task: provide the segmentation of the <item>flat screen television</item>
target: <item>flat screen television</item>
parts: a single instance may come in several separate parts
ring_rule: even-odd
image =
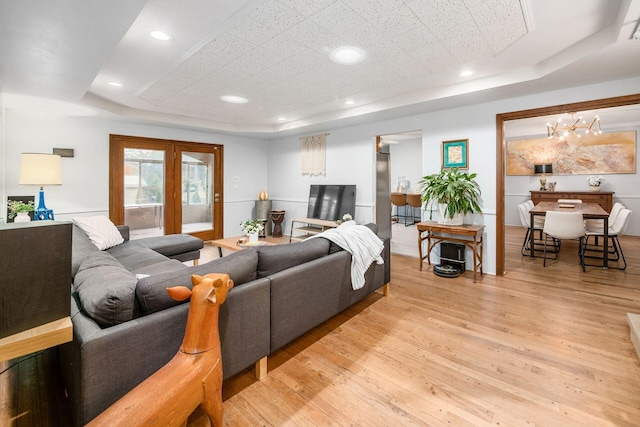
[[[342,218],[344,214],[348,213],[355,217],[356,185],[310,185],[310,191],[307,217],[309,218],[334,221]]]

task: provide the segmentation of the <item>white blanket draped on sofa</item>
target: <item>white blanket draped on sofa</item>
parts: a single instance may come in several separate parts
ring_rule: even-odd
[[[365,226],[356,224],[355,221],[346,221],[336,228],[326,230],[319,234],[310,237],[323,237],[337,244],[352,255],[351,272],[352,289],[356,290],[361,289],[365,283],[365,279],[364,274],[374,260],[379,264],[385,263],[381,255],[384,245],[382,241],[372,230]]]

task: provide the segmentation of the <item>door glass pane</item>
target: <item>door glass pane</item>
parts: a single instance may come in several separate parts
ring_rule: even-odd
[[[182,233],[190,233],[209,230],[213,230],[213,187],[214,155],[210,153],[188,152],[182,152]]]
[[[129,226],[132,239],[141,237],[156,236],[164,235],[164,192],[165,185],[164,168],[164,151],[160,150],[125,148],[124,153],[124,197],[125,225]]]

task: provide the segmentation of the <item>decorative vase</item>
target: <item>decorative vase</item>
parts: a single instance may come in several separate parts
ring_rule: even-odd
[[[590,190],[594,192],[596,192],[600,191],[600,186],[590,186]]]
[[[438,219],[438,224],[449,225],[462,225],[463,223],[464,215],[460,213],[454,214],[453,218],[448,217],[445,212],[446,210],[447,204],[439,203],[437,207]]]
[[[14,222],[18,223],[21,222],[29,222],[32,220],[31,219],[28,212],[18,212],[14,219]]]
[[[249,243],[258,243],[259,233],[249,233],[251,234],[247,234],[247,235],[249,239]]]
[[[262,189],[259,194],[258,197],[259,200],[262,201],[266,201],[268,198],[268,193],[263,189]]]

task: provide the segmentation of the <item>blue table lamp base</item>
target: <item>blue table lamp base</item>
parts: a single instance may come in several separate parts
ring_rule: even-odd
[[[53,210],[47,209],[44,200],[44,191],[42,187],[40,188],[39,197],[38,208],[34,212],[34,221],[39,220],[54,220],[54,215]]]

